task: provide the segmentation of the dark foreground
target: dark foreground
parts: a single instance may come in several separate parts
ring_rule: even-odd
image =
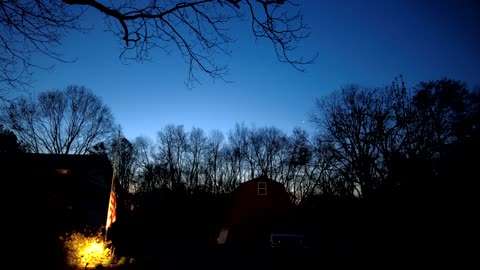
[[[468,265],[469,254],[455,253],[454,247],[443,250],[439,250],[445,246],[433,243],[427,245],[419,243],[415,246],[398,246],[394,247],[390,245],[376,246],[366,244],[362,247],[348,241],[340,241],[329,247],[318,247],[298,249],[244,248],[221,246],[201,248],[172,247],[168,249],[152,249],[150,253],[137,257],[133,263],[120,265],[112,268],[119,269],[149,270],[154,269],[207,269],[211,270],[220,269],[333,269],[375,268],[388,269],[402,268],[407,269],[421,267],[455,267],[451,269]]]

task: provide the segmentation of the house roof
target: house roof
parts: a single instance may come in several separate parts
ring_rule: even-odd
[[[32,175],[42,176],[66,174],[84,179],[90,183],[103,188],[109,188],[110,184],[108,180],[111,176],[113,169],[111,163],[106,155],[76,155],[54,154],[34,154],[30,153],[14,154],[0,153],[0,160],[2,164],[9,167],[13,174],[18,176],[25,175],[27,176]]]

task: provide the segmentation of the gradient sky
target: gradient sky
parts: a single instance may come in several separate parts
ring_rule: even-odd
[[[88,22],[95,26],[95,30],[86,34],[74,33],[66,36],[61,51],[68,57],[77,57],[77,62],[68,64],[57,63],[52,71],[37,71],[34,78],[34,91],[39,92],[56,88],[62,89],[71,84],[83,85],[92,90],[112,111],[125,136],[129,139],[142,135],[156,140],[156,133],[168,124],[183,125],[188,132],[192,127],[200,127],[208,134],[211,129],[218,129],[226,134],[237,122],[259,127],[274,126],[290,134],[294,127],[302,127],[310,131],[312,127],[308,120],[308,114],[312,109],[316,98],[326,95],[350,83],[376,87],[390,84],[395,77],[402,74],[408,86],[413,86],[421,81],[440,79],[446,77],[466,82],[469,87],[480,85],[480,1],[406,1],[380,0],[374,1],[307,0],[301,1],[305,22],[310,26],[311,36],[301,44],[296,53],[307,58],[318,52],[318,58],[315,63],[306,67],[306,72],[298,72],[288,65],[279,63],[270,44],[261,40],[256,41],[249,32],[249,24],[235,26],[232,37],[239,39],[232,46],[233,53],[223,59],[230,67],[229,84],[219,80],[213,82],[207,78],[193,89],[187,88],[184,83],[187,77],[187,66],[179,54],[155,54],[153,62],[124,64],[119,59],[119,41],[109,33],[103,32],[101,15],[94,12],[87,15]]]

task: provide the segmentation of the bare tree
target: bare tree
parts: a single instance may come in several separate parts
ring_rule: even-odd
[[[310,144],[307,132],[304,130],[297,127],[293,131],[287,142],[285,159],[281,165],[285,168],[284,183],[286,187],[295,197],[297,201],[301,201],[305,196],[299,191],[303,190],[305,194],[308,193],[307,189],[312,189],[314,188],[301,188],[308,186],[311,181],[311,175],[309,172],[309,165],[312,154],[312,150]]]
[[[312,115],[312,121],[317,125],[318,129],[333,145],[334,155],[343,165],[340,172],[344,180],[351,182],[357,188],[359,194],[366,197],[371,195],[378,185],[381,180],[378,174],[381,157],[380,145],[383,138],[385,113],[384,106],[384,102],[381,95],[382,91],[378,89],[364,88],[354,85],[350,85],[331,95],[322,99],[317,99],[316,108],[317,111]]]
[[[37,52],[61,61],[66,60],[56,50],[65,34],[71,31],[88,30],[81,27],[85,12],[90,10],[105,17],[105,27],[124,43],[120,54],[123,60],[145,61],[150,59],[153,50],[159,50],[168,54],[175,50],[179,51],[189,68],[187,84],[199,81],[198,74],[206,74],[214,78],[224,78],[228,68],[215,57],[220,54],[229,55],[229,43],[235,41],[229,26],[239,22],[249,24],[254,37],[271,41],[279,61],[291,64],[296,70],[303,70],[303,65],[311,63],[315,60],[316,56],[306,60],[291,55],[301,40],[307,38],[309,34],[298,5],[288,0],[196,0],[185,1],[179,0],[159,1],[155,0],[143,1],[122,0],[116,1],[74,0],[2,0],[0,7],[0,82],[3,86],[16,88],[27,85],[33,68],[40,67],[31,57]]]
[[[213,194],[217,194],[219,189],[219,184],[223,177],[224,173],[221,169],[224,158],[222,159],[221,151],[224,147],[224,136],[222,132],[218,130],[213,130],[207,140],[206,152],[206,185],[211,186],[211,190]]]
[[[433,158],[439,155],[443,148],[447,145],[462,141],[467,137],[471,135],[472,129],[476,124],[474,124],[473,116],[476,112],[475,107],[477,106],[473,100],[474,94],[468,89],[466,84],[462,82],[444,78],[444,79],[434,81],[422,82],[416,87],[416,92],[412,99],[416,123],[415,130],[419,130],[413,140],[419,143],[416,145],[416,153],[421,153],[423,158]]]
[[[143,187],[144,190],[154,190],[159,184],[155,176],[154,169],[155,165],[153,156],[154,150],[153,141],[149,138],[145,136],[140,136],[135,138],[133,145],[135,149],[137,155],[135,168],[136,172],[135,189],[139,189]]]
[[[230,180],[234,182],[233,186],[247,179],[252,178],[253,172],[247,172],[246,167],[246,157],[248,150],[248,129],[246,125],[242,122],[243,123],[236,123],[233,129],[228,132],[228,142],[229,146],[225,153],[228,157],[230,170]],[[250,160],[248,164],[251,164]]]
[[[184,179],[186,171],[185,165],[186,161],[187,145],[188,134],[185,130],[183,125],[166,125],[163,130],[158,132],[158,161],[166,166],[170,189],[176,189],[185,186],[185,179]]]
[[[248,144],[247,158],[250,164],[251,178],[263,175],[275,180],[278,176],[278,172],[281,165],[280,162],[282,152],[287,144],[287,136],[280,130],[274,127],[265,127],[260,129],[253,128],[249,130],[248,137]]]
[[[111,147],[109,152],[110,160],[115,161],[117,177],[120,188],[121,186],[122,192],[126,193],[131,192],[133,185],[136,163],[138,156],[137,150],[133,144],[127,139],[123,136],[120,136],[119,140],[116,138],[112,138]]]
[[[239,150],[230,144],[228,142],[225,147],[220,151],[223,162],[224,160],[222,170],[224,173],[224,179],[220,179],[218,183],[218,189],[220,193],[229,193],[241,183],[242,175],[244,174],[244,170],[242,166],[242,158]]]
[[[2,109],[2,119],[6,126],[16,134],[22,144],[26,145],[28,151],[35,153],[74,154],[87,154],[91,147],[109,138],[113,131],[114,123],[114,118],[109,108],[103,104],[99,97],[95,96],[92,91],[84,87],[72,85],[63,90],[53,90],[41,93],[37,99],[20,98]]]
[[[309,195],[319,194],[330,197],[347,197],[352,196],[354,189],[354,183],[345,179],[345,166],[347,166],[344,159],[339,158],[338,151],[335,146],[333,139],[330,139],[328,135],[320,134],[314,137],[312,143],[312,158],[310,170],[308,171],[310,180],[315,182]]]
[[[206,144],[207,138],[204,134],[203,129],[194,127],[190,132],[187,140],[188,146],[188,152],[187,156],[189,169],[187,181],[189,188],[193,189],[200,188],[200,185],[205,184],[200,182],[203,171],[202,167],[205,167],[205,158]]]

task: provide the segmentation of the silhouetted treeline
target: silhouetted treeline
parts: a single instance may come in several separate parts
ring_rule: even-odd
[[[284,184],[297,205],[301,222],[306,224],[306,234],[324,260],[331,262],[374,261],[384,259],[401,262],[437,260],[469,255],[464,241],[471,238],[477,194],[475,169],[478,165],[480,109],[480,92],[469,90],[463,82],[446,79],[422,83],[408,90],[400,79],[385,88],[367,88],[356,85],[351,85],[318,100],[311,119],[317,128],[316,134],[308,134],[305,130],[296,129],[289,135],[273,127],[256,128],[237,123],[225,138],[219,131],[206,136],[200,128],[188,132],[180,125],[168,125],[158,133],[158,142],[154,144],[141,136],[127,146],[131,166],[123,169],[128,174],[123,187],[138,191],[143,200],[150,198],[150,202],[142,201],[144,216],[138,218],[142,224],[150,224],[163,230],[147,230],[165,241],[165,232],[170,231],[178,237],[197,243],[207,243],[206,239],[217,236],[221,211],[218,206],[228,202],[228,194],[242,182],[261,175],[265,175]],[[151,212],[169,216],[158,223],[151,223]],[[205,211],[198,217],[199,206]],[[158,195],[164,191],[174,196]],[[184,213],[182,219],[173,214]]]
[[[409,259],[446,257],[468,251],[464,242],[471,238],[477,194],[478,156],[480,152],[480,91],[468,89],[463,82],[447,79],[421,83],[409,90],[400,78],[385,88],[372,88],[350,85],[317,100],[310,119],[316,128],[315,135],[297,127],[290,135],[274,127],[249,127],[238,123],[225,135],[218,130],[206,135],[199,127],[186,132],[182,125],[168,125],[159,131],[156,143],[145,137],[139,137],[131,142],[123,137],[97,144],[90,149],[90,154],[108,155],[113,163],[115,154],[113,149],[119,149],[116,157],[119,201],[117,222],[112,231],[122,232],[117,244],[119,254],[143,254],[155,251],[162,244],[167,254],[180,254],[190,247],[214,243],[229,203],[229,194],[242,182],[263,175],[283,184],[298,207],[298,216],[305,225],[306,233],[323,255],[331,260],[360,259],[375,255],[393,259],[399,254]],[[3,152],[21,152],[31,148],[23,146],[17,142],[15,133],[2,127],[0,134],[0,145]]]
[[[159,131],[156,144],[146,137],[138,137],[132,142],[122,137],[117,171],[125,190],[143,192],[166,188],[173,190],[185,190],[188,194],[200,191],[215,194],[229,193],[241,182],[263,175],[283,183],[290,192],[295,202],[300,205],[310,196],[319,195],[342,197],[372,197],[378,192],[396,192],[401,188],[413,187],[410,190],[431,189],[434,184],[428,182],[431,177],[441,177],[454,172],[454,163],[444,161],[449,159],[460,160],[451,156],[467,157],[459,153],[477,147],[479,123],[479,91],[470,91],[463,82],[445,79],[418,84],[414,89],[407,89],[401,80],[397,80],[388,87],[380,88],[367,88],[356,85],[350,85],[317,100],[314,110],[311,114],[311,121],[316,128],[315,134],[308,134],[306,130],[297,127],[290,135],[274,127],[249,127],[238,123],[225,135],[217,130],[208,135],[199,127],[187,132],[182,125],[168,125]],[[103,145],[103,153],[110,152],[114,148]]]
[[[447,79],[420,83],[412,89],[407,89],[400,77],[389,86],[381,88],[370,88],[357,85],[348,85],[330,95],[317,99],[310,117],[316,131],[313,135],[300,128],[295,128],[290,135],[273,126],[256,128],[237,123],[226,135],[217,130],[207,134],[199,127],[188,131],[181,125],[167,125],[158,132],[155,143],[148,137],[137,137],[133,142],[122,137],[118,148],[116,138],[95,145],[89,149],[89,154],[108,154],[113,163],[115,149],[119,149],[116,165],[121,187],[126,192],[146,192],[165,189],[189,193],[204,192],[215,194],[227,194],[244,181],[263,175],[283,183],[292,196],[293,201],[301,206],[310,196],[318,195],[338,197],[348,197],[353,196],[367,198],[373,196],[378,192],[396,192],[402,188],[431,190],[433,183],[428,182],[431,177],[449,178],[461,173],[456,167],[460,166],[464,172],[466,164],[474,164],[475,156],[467,158],[468,153],[473,153],[478,146],[479,112],[479,91],[470,90],[463,82]],[[3,151],[14,149],[34,149],[22,141],[21,148],[14,137],[24,137],[19,130],[10,131],[4,127],[1,134]]]

